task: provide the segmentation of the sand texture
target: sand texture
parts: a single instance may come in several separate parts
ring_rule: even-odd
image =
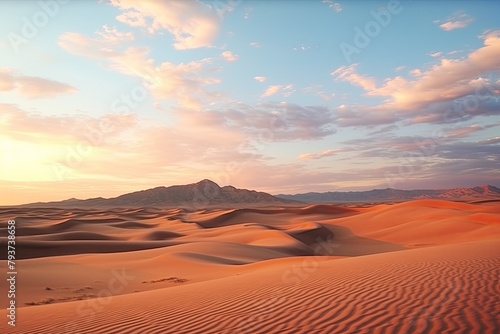
[[[307,205],[291,207],[198,210],[141,208],[104,209],[0,208],[0,234],[5,237],[8,219],[16,219],[18,276],[16,297],[17,309],[16,327],[7,326],[6,295],[2,295],[0,333],[44,334],[49,333],[204,333],[308,333],[500,333],[500,202],[461,203],[438,200],[417,200],[395,204],[334,206],[330,205]],[[7,272],[4,251],[0,271]]]

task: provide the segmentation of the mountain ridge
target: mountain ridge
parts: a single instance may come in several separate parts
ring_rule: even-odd
[[[319,192],[312,192],[296,194],[279,194],[274,196],[280,198],[294,200],[308,203],[329,202],[355,202],[368,201],[372,202],[395,201],[426,199],[461,200],[472,200],[500,198],[500,188],[489,185],[483,185],[469,188],[431,189],[403,190],[390,188],[380,189],[376,189],[365,191],[353,191],[343,192],[339,191]]]
[[[267,193],[244,189],[239,189],[232,186],[227,186],[221,187],[211,180],[205,179],[198,182],[184,185],[161,186],[120,195],[116,197],[108,198],[104,198],[100,197],[87,199],[77,199],[73,198],[61,201],[41,202],[19,205],[19,207],[60,207],[64,208],[73,207],[83,208],[120,207],[169,207],[199,209],[230,204],[242,206],[267,205],[284,205],[296,202],[292,200],[280,199]]]
[[[98,197],[86,199],[80,199],[72,198],[60,201],[41,202],[18,205],[15,207],[31,207],[42,208],[46,207],[77,208],[162,207],[197,209],[216,207],[229,207],[233,205],[239,207],[252,206],[291,205],[303,203],[338,203],[361,202],[394,202],[423,199],[439,199],[456,201],[500,199],[500,188],[489,185],[485,185],[467,188],[440,189],[436,190],[429,189],[403,190],[389,188],[364,191],[353,191],[341,192],[337,191],[321,192],[312,192],[296,194],[284,194],[272,195],[268,193],[245,189],[240,189],[230,185],[221,187],[216,183],[207,179],[198,182],[184,185],[161,186],[120,195],[116,197],[108,198]]]

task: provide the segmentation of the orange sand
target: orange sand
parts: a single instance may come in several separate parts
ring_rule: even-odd
[[[432,200],[420,200],[390,205],[340,207],[325,205],[283,208],[186,211],[167,209],[64,210],[52,209],[0,209],[0,235],[6,236],[6,220],[15,218],[17,223],[17,327],[7,326],[6,293],[2,288],[0,333],[277,333],[496,333],[500,330],[500,292],[498,281],[500,274],[500,206],[495,202],[469,204]],[[0,271],[7,272],[6,261],[1,260]]]

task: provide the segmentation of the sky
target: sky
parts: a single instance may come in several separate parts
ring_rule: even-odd
[[[492,1],[264,1],[218,0],[194,1],[136,1],[132,0],[82,1],[0,1],[0,206],[72,198],[112,197],[133,191],[210,179],[219,184],[268,192],[289,194],[316,191],[352,191],[379,188],[416,189],[438,189],[492,184],[500,187],[500,2]]]

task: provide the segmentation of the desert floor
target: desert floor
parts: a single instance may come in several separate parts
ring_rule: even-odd
[[[17,244],[16,327],[8,326],[5,284],[1,285],[1,312],[0,333],[229,333],[500,333],[500,202],[494,201],[473,204],[431,200],[419,200],[404,203],[355,206],[314,205],[288,208],[186,210],[145,208],[141,209],[83,210],[0,208],[0,241],[4,246],[8,219],[16,219]],[[0,270],[7,276],[6,249],[2,246]]]

